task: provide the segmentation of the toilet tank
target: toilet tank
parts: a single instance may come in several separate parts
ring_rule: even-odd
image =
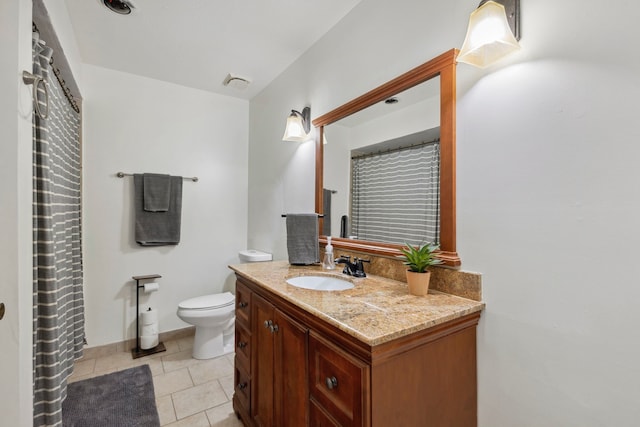
[[[239,251],[239,257],[240,261],[244,263],[251,262],[255,262],[272,261],[272,254],[252,249],[247,249]]]

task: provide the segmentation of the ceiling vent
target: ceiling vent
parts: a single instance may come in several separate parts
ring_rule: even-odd
[[[130,0],[103,0],[103,4],[110,10],[114,12],[122,15],[126,15],[130,14],[135,7]]]
[[[226,86],[231,87],[238,90],[243,90],[247,88],[251,81],[245,78],[228,74],[222,83]]]

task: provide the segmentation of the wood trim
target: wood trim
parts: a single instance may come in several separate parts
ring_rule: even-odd
[[[316,154],[315,209],[318,214],[324,214],[322,193],[323,187],[324,151],[323,143],[324,127],[401,92],[440,75],[440,144],[441,148],[440,207],[440,251],[437,256],[448,266],[461,266],[461,261],[456,249],[456,63],[457,49],[451,49],[415,68],[323,115],[312,121],[316,129]],[[401,254],[400,249],[402,245],[347,239],[333,238],[332,243],[335,248],[363,252],[368,254],[394,257]],[[320,243],[327,242],[321,237]],[[322,231],[322,218],[319,225]]]
[[[323,143],[322,143],[324,136],[324,127],[319,127],[316,132],[315,159],[316,157],[315,182],[315,212],[319,214],[324,213],[323,198],[323,188],[324,152]],[[324,218],[319,216],[318,230],[322,233],[324,221]]]
[[[319,127],[333,123],[370,106],[386,99],[391,96],[424,82],[439,75],[443,69],[451,65],[455,65],[455,58],[458,53],[458,49],[451,49],[419,66],[370,91],[323,115],[313,120],[312,122],[314,126]]]

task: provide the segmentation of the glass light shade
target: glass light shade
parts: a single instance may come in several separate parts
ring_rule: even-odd
[[[309,136],[305,131],[301,117],[293,112],[287,119],[287,123],[283,137],[283,141],[298,142],[304,142],[308,140]]]
[[[465,40],[456,61],[483,68],[495,62],[506,55],[520,48],[519,44],[512,32],[507,20],[504,6],[493,1],[489,1],[471,13]]]

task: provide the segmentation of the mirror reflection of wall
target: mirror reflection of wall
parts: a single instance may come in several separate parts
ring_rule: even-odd
[[[416,244],[437,240],[437,220],[433,220],[432,209],[424,212],[422,224],[419,229],[430,228],[430,232],[426,234],[418,229],[406,234],[407,239],[394,233],[389,237],[384,237],[388,232],[384,232],[374,238],[358,235],[353,226],[353,194],[351,190],[352,180],[352,157],[418,143],[434,141],[439,137],[440,111],[439,78],[435,78],[394,96],[399,102],[388,104],[381,102],[324,128],[326,143],[324,147],[324,188],[337,191],[332,195],[331,208],[331,236],[340,236],[342,215],[349,215],[349,235],[359,239],[401,244],[405,242]],[[396,216],[386,217],[378,222],[389,223],[402,221],[402,214],[392,207],[397,212]],[[360,217],[374,215],[373,208],[365,207],[358,212]],[[437,195],[424,193],[422,199],[433,200]]]

